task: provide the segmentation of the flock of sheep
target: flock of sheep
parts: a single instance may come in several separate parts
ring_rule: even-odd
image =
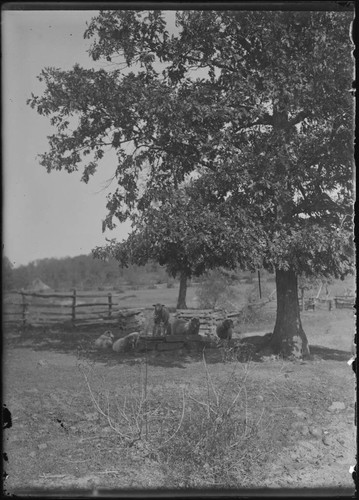
[[[171,322],[170,314],[167,308],[161,304],[154,304],[154,321],[153,336],[166,336],[170,335],[185,336],[199,335],[200,323],[199,318],[192,318],[188,321],[181,319],[175,319]],[[134,349],[141,333],[137,332],[131,333],[125,337],[116,340],[112,332],[108,330],[95,341],[95,347],[99,349],[106,349],[111,348],[116,352],[121,352],[130,349]],[[216,333],[219,338],[228,340],[232,339],[234,326],[232,319],[226,319],[216,327]]]

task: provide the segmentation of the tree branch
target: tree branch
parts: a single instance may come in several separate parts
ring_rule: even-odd
[[[302,110],[295,116],[288,121],[288,127],[291,127],[300,122],[310,115],[310,112],[308,111]]]

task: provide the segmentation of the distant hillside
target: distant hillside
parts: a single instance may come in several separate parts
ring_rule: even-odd
[[[122,270],[116,260],[103,261],[94,258],[91,254],[73,257],[40,259],[14,269],[8,258],[3,256],[3,290],[18,290],[31,287],[35,280],[39,280],[54,290],[68,290],[74,288],[81,290],[99,289],[119,289],[126,285],[138,286],[145,285],[153,285],[163,283],[174,283],[174,279],[168,275],[164,267],[153,261],[142,267],[133,265]],[[231,271],[221,270],[231,282],[252,283],[258,280],[258,272]],[[272,276],[262,269],[261,274],[261,281],[274,280]]]
[[[13,268],[7,258],[3,258],[3,288],[9,290],[16,290],[29,287],[37,278],[54,290],[66,290],[75,288],[84,290],[98,288],[119,288],[126,283],[135,286],[145,284],[166,283],[169,279],[164,268],[155,263],[150,263],[143,267],[133,266],[122,270],[114,259],[107,262],[96,259],[90,254],[63,258],[49,258],[37,260],[28,264]]]

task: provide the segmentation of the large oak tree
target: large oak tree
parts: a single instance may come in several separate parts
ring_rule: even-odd
[[[165,209],[171,193],[190,180],[206,214],[218,213],[219,207],[225,207],[222,222],[231,221],[236,210],[247,223],[248,231],[242,238],[248,241],[237,254],[250,266],[252,253],[257,264],[259,252],[262,267],[276,273],[277,299],[277,317],[272,340],[272,349],[285,355],[309,353],[307,338],[302,328],[298,304],[297,274],[343,277],[352,269],[352,99],[350,94],[353,72],[352,48],[349,33],[352,14],[333,12],[190,11],[176,12],[176,33],[167,32],[165,15],[159,11],[127,11],[102,11],[88,26],[84,36],[93,40],[90,54],[94,60],[108,61],[116,69],[88,70],[75,66],[70,72],[47,67],[40,76],[47,88],[42,96],[32,96],[29,102],[40,114],[49,116],[57,131],[49,138],[50,150],[40,158],[47,170],[64,169],[71,172],[82,166],[85,183],[95,173],[108,147],[116,150],[118,161],[114,168],[117,187],[108,200],[105,227],[113,229],[116,221],[132,218],[135,232],[144,230],[153,207]],[[253,227],[261,235],[257,246],[251,245]],[[209,251],[203,259],[216,260]]]

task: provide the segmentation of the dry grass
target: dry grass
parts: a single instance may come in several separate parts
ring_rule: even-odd
[[[43,330],[5,332],[4,402],[12,413],[13,423],[6,446],[9,462],[6,467],[8,491],[38,485],[47,488],[59,485],[70,490],[75,482],[90,476],[95,478],[99,487],[110,488],[195,487],[199,488],[254,487],[277,484],[288,485],[290,471],[295,486],[347,483],[346,475],[350,465],[343,456],[351,438],[352,405],[354,400],[354,379],[348,364],[354,319],[349,310],[330,311],[306,311],[303,316],[303,324],[311,343],[321,346],[313,360],[303,363],[291,363],[275,359],[262,362],[241,363],[230,359],[224,363],[219,355],[217,359],[189,358],[165,354],[145,360],[144,355],[119,356],[111,351],[103,353],[90,349],[99,332]],[[291,424],[318,427],[344,442],[328,447],[312,435],[302,436]],[[327,411],[334,400],[344,402],[346,410],[337,415]],[[297,463],[290,455],[308,441],[309,450],[303,447],[303,462]],[[329,469],[326,459],[332,457],[333,465]],[[304,418],[292,412],[303,412]],[[302,469],[306,475],[301,484]],[[81,362],[75,354],[81,352]],[[44,443],[47,449],[38,449]]]
[[[250,363],[242,364],[234,362],[224,378],[216,376],[207,364],[204,353],[196,376],[204,382],[200,384],[182,384],[175,392],[172,387],[164,387],[149,380],[146,359],[140,362],[137,383],[133,383],[120,393],[111,390],[105,376],[96,371],[93,364],[81,363],[79,366],[94,409],[117,437],[119,446],[125,451],[134,446],[141,449],[142,457],[157,461],[174,487],[214,487],[239,485],[239,477],[243,486],[243,477],[251,477],[249,469],[252,451],[261,445],[264,458],[267,447],[261,440],[264,436],[262,428],[264,409],[253,406],[253,398],[248,399],[247,380],[250,370]]]

